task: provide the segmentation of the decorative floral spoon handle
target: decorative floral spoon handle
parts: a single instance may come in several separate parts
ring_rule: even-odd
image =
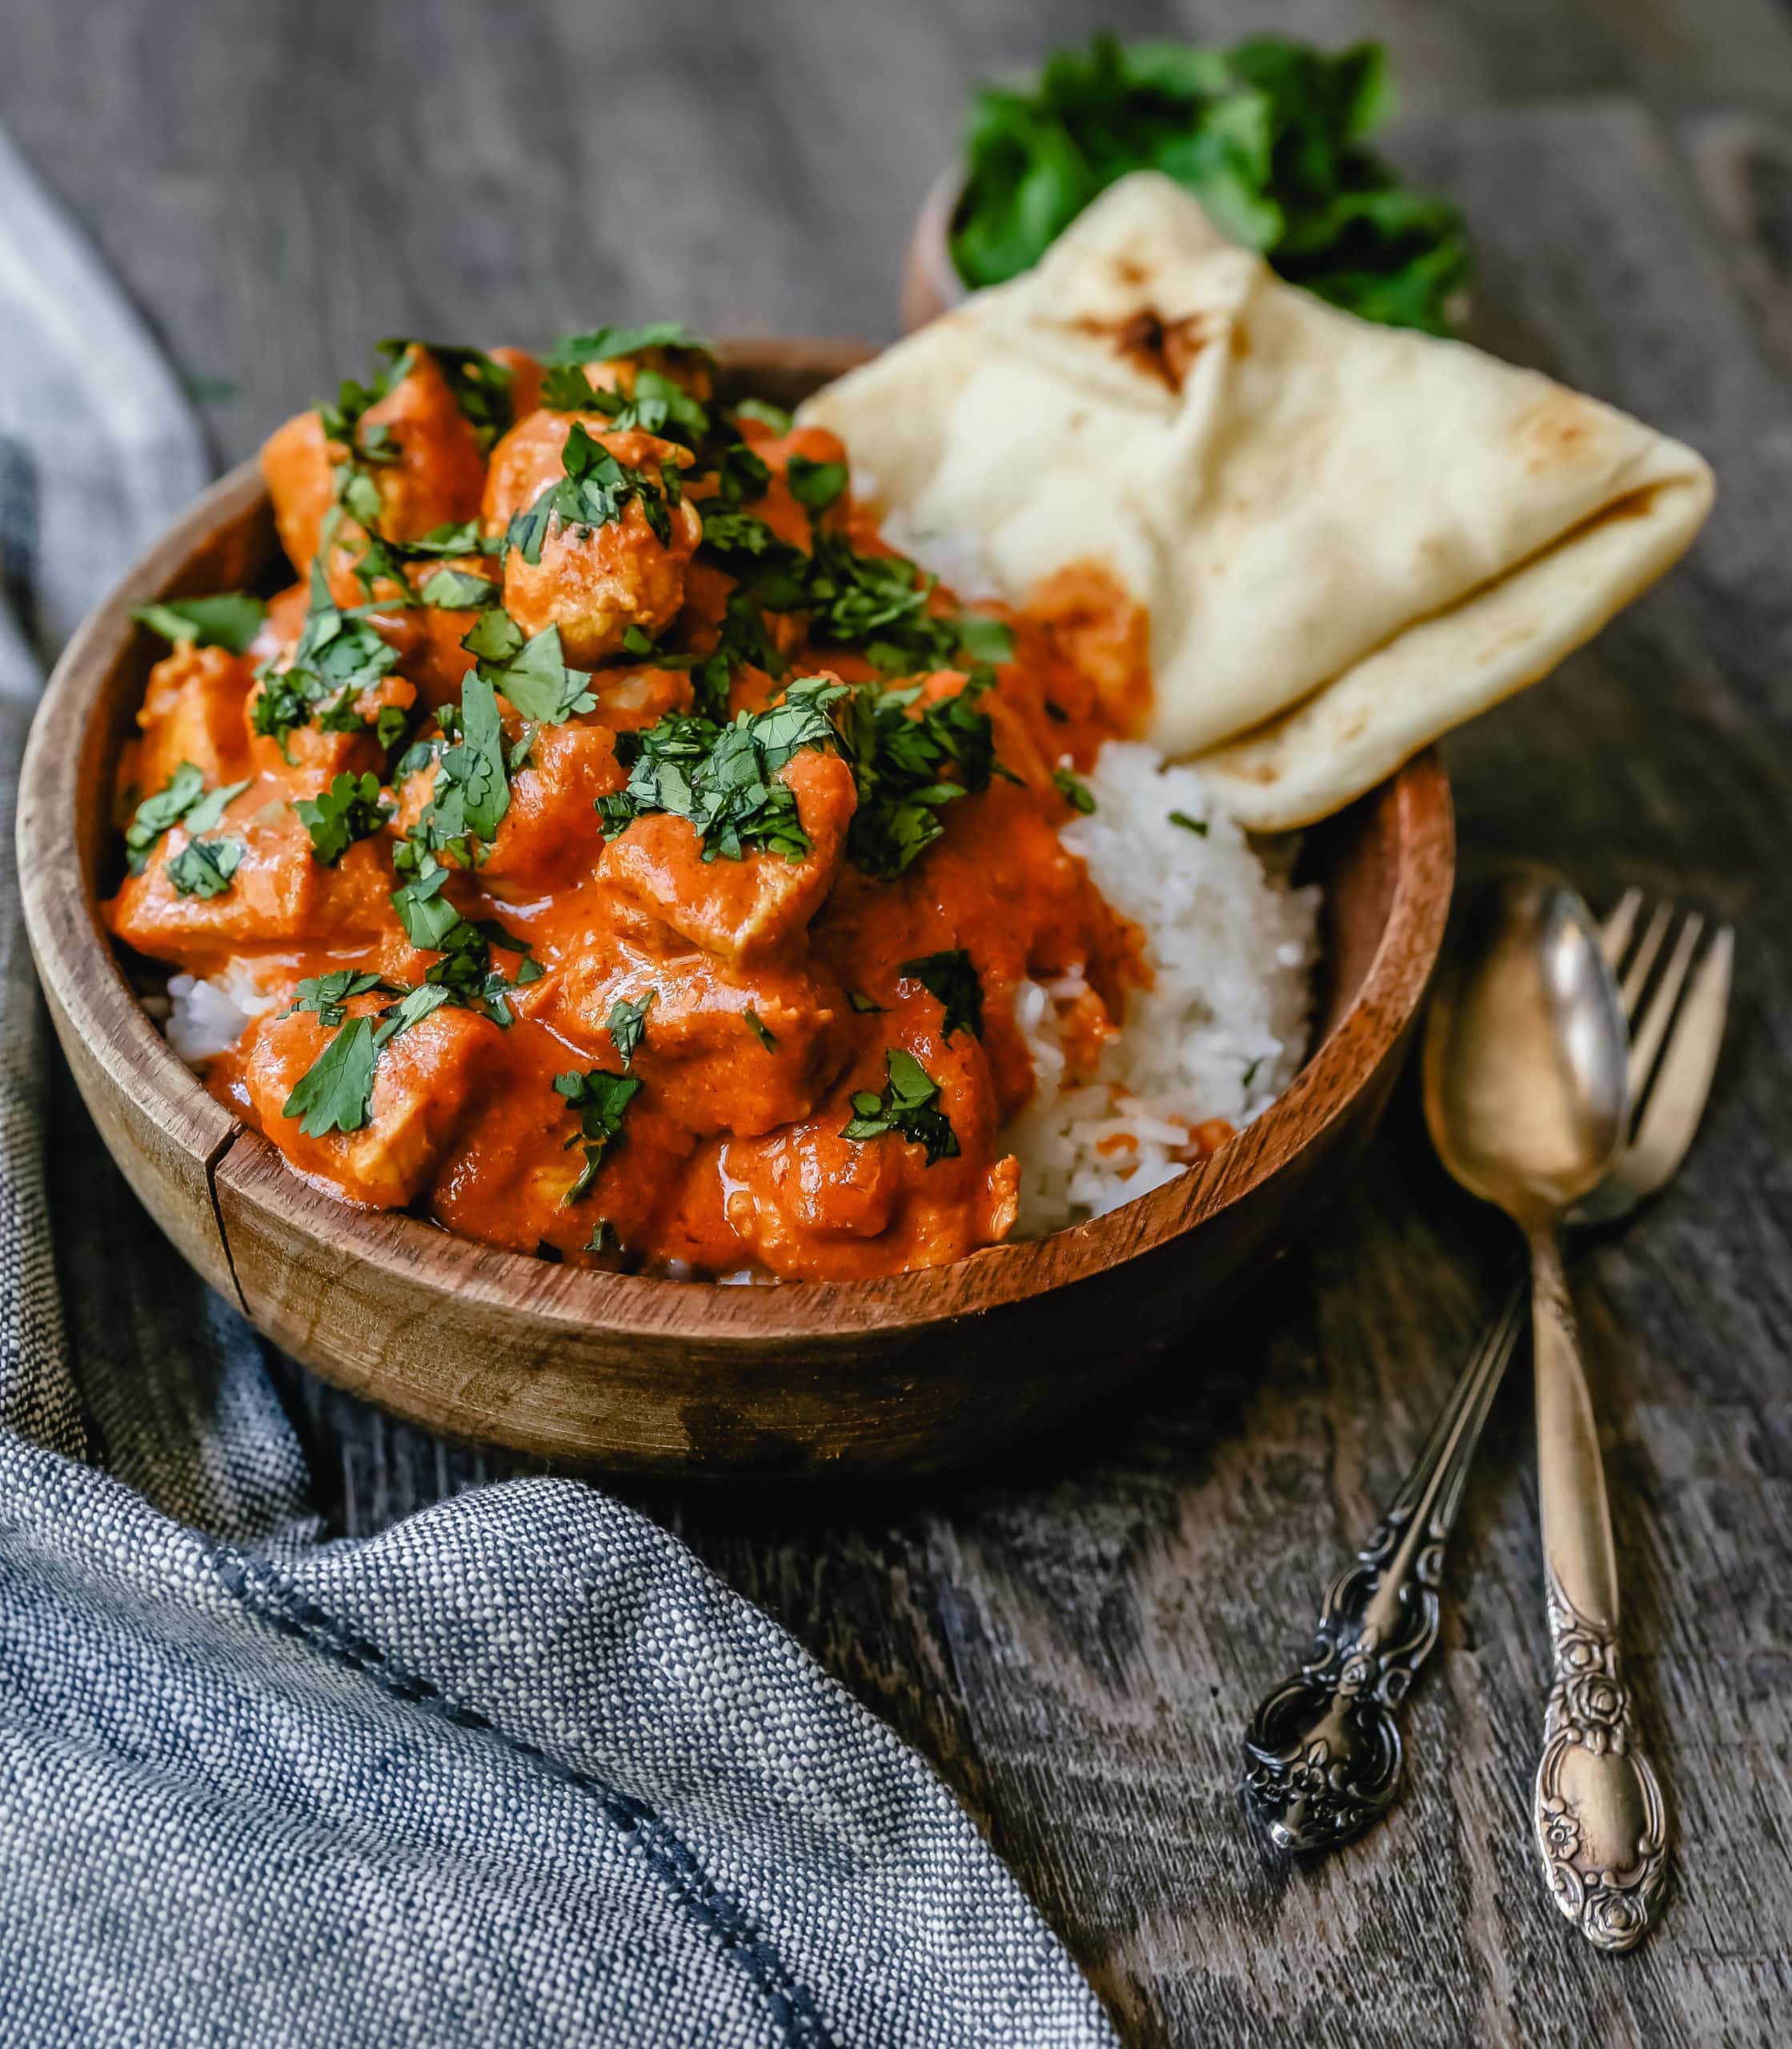
[[[1525,1291],[1521,1278],[1458,1378],[1413,1470],[1356,1561],[1329,1589],[1311,1649],[1301,1670],[1261,1702],[1245,1733],[1245,1794],[1249,1808],[1278,1851],[1310,1851],[1340,1846],[1364,1831],[1389,1806],[1399,1783],[1403,1750],[1393,1713],[1437,1636],[1442,1556],[1485,1419],[1522,1324]]]
[[[1534,1825],[1545,1881],[1557,1905],[1594,1945],[1610,1951],[1629,1951],[1646,1933],[1661,1895],[1669,1863],[1665,1802],[1654,1771],[1635,1738],[1630,1691],[1622,1674],[1617,1639],[1619,1610],[1615,1558],[1599,1447],[1558,1254],[1552,1237],[1541,1229],[1531,1237],[1538,1474],[1553,1677],[1534,1794]]]

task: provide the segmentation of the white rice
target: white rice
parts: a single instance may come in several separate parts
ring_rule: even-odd
[[[166,984],[171,1007],[165,1029],[171,1047],[182,1061],[192,1065],[234,1048],[254,1018],[272,1008],[279,999],[263,991],[248,962],[234,960],[218,976],[209,980],[177,972]]]
[[[1122,1033],[1108,1045],[1093,1076],[1067,1077],[1062,1021],[1085,985],[1079,971],[1051,985],[1025,982],[1016,994],[1016,1016],[1035,1062],[1036,1093],[1008,1129],[1006,1140],[1022,1164],[1018,1236],[1036,1237],[1117,1207],[1187,1171],[1178,1155],[1194,1125],[1219,1117],[1241,1129],[1273,1102],[1294,1077],[1307,1041],[1319,892],[1291,888],[1274,874],[1235,821],[1217,808],[1198,770],[1165,764],[1149,746],[1112,740],[1103,747],[1086,781],[1096,808],[1064,828],[1063,842],[1082,858],[1105,900],[1144,928],[1154,986],[1132,994]],[[1171,821],[1175,811],[1206,826],[1205,835]]]

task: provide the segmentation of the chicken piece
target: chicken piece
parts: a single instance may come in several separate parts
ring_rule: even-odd
[[[251,661],[222,648],[188,644],[178,647],[153,668],[137,722],[142,733],[121,770],[122,779],[143,796],[161,789],[184,760],[202,769],[208,787],[238,780],[245,773],[248,748],[243,710],[254,684]]]
[[[201,837],[231,840],[242,851],[227,885],[214,896],[181,893],[168,871],[190,840],[184,826],[175,825],[157,843],[142,875],[128,876],[106,908],[107,923],[118,938],[147,956],[188,964],[195,958],[273,944],[315,940],[338,948],[365,943],[397,929],[389,900],[392,876],[383,844],[375,840],[355,842],[333,868],[315,860],[307,829],[287,801],[286,791],[263,780],[227,805],[219,825]]]
[[[275,777],[297,769],[307,781],[324,788],[336,774],[373,772],[383,776],[386,752],[377,740],[376,723],[382,711],[391,709],[409,712],[417,700],[416,686],[399,674],[388,674],[355,697],[351,709],[362,724],[357,731],[328,729],[316,723],[295,726],[284,735],[284,750],[279,738],[254,732],[252,723],[256,692],[251,692],[243,708],[243,729],[247,738],[248,761],[254,772]]]
[[[612,734],[603,727],[567,724],[539,727],[530,744],[527,764],[511,775],[509,807],[479,877],[496,895],[523,897],[586,879],[597,866],[603,839],[595,810],[597,798],[621,790],[627,776],[617,761]]]
[[[796,796],[799,820],[812,844],[809,852],[794,862],[781,853],[754,849],[739,860],[704,860],[703,844],[689,820],[668,813],[639,818],[605,848],[597,872],[618,899],[618,910],[635,909],[637,930],[650,937],[656,924],[668,928],[705,952],[735,962],[763,957],[804,932],[827,896],[836,873],[856,800],[852,771],[838,755],[805,748],[777,772]]]
[[[650,666],[640,668],[599,672],[591,679],[597,701],[597,714],[613,732],[637,730],[653,724],[669,713],[690,711],[695,702],[695,692],[687,672]]]
[[[271,1014],[253,1025],[243,1051],[242,1072],[251,1106],[261,1129],[298,1169],[349,1201],[384,1208],[403,1206],[424,1191],[466,1114],[482,1067],[499,1048],[502,1032],[489,1019],[463,1008],[444,1006],[391,1040],[378,1053],[371,1093],[368,1123],[359,1129],[308,1137],[284,1109],[294,1090],[335,1036],[313,1013]],[[351,1008],[366,1015],[387,999],[359,999]]]
[[[1011,1157],[993,1159],[996,1109],[980,1046],[966,1033],[941,1041],[911,1004],[900,1015],[873,1020],[886,1029],[868,1044],[853,1071],[813,1117],[756,1138],[738,1135],[724,1142],[720,1157],[727,1219],[745,1247],[765,1266],[786,1277],[840,1281],[947,1263],[1006,1237],[1017,1214],[1018,1165]],[[897,1129],[862,1139],[847,1138],[844,1128],[856,1114],[856,1091],[877,1095],[885,1081],[884,1047],[905,1046],[939,1091],[933,1106],[947,1118],[958,1149],[928,1162],[926,1147]]]
[[[395,541],[415,541],[443,523],[467,522],[478,515],[486,467],[475,430],[464,415],[432,356],[414,351],[406,375],[363,414],[358,431],[362,447],[382,428],[387,459],[364,464],[380,495],[380,531]],[[329,440],[315,409],[287,421],[264,443],[261,461],[283,546],[302,579],[307,575],[335,496],[334,466],[348,452]],[[327,571],[332,595],[340,604],[354,604],[367,596],[352,575],[364,536],[357,523],[344,517]]]
[[[617,1006],[648,1003],[632,1062],[659,1102],[688,1130],[704,1137],[732,1131],[753,1136],[811,1115],[819,1093],[832,1082],[847,1053],[852,1016],[840,990],[795,964],[761,963],[749,975],[736,973],[702,952],[660,958],[616,944],[612,935],[598,930],[567,952],[555,981],[552,1028],[600,1057],[615,1049],[608,1023]]]
[[[623,651],[624,636],[631,628],[653,636],[669,625],[683,603],[686,568],[702,535],[700,515],[688,501],[665,507],[670,539],[658,538],[639,498],[630,497],[619,516],[595,527],[566,526],[555,515],[534,563],[515,548],[505,558],[503,590],[505,607],[527,636],[558,624],[567,661],[587,668]],[[485,531],[495,538],[515,517],[565,475],[562,451],[575,419],[620,463],[644,473],[653,484],[692,459],[677,445],[639,431],[610,432],[601,414],[571,415],[540,410],[512,429],[495,448],[485,493],[483,518]]]

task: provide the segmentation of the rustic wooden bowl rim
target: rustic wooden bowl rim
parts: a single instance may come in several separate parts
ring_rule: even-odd
[[[1066,1285],[1137,1257],[1240,1200],[1284,1166],[1345,1112],[1359,1082],[1374,1071],[1413,1016],[1440,943],[1448,904],[1451,840],[1447,783],[1433,754],[1425,754],[1362,802],[1394,804],[1405,849],[1430,844],[1441,860],[1399,861],[1385,926],[1357,996],[1281,1098],[1208,1162],[1114,1212],[1038,1241],[988,1248],[952,1265],[867,1281],[731,1287],[573,1269],[459,1237],[410,1215],[354,1210],[283,1169],[267,1198],[291,1227],[324,1239],[341,1255],[502,1307],[527,1301],[531,1316],[574,1329],[641,1330],[732,1350],[842,1331],[923,1328]],[[259,1149],[278,1163],[277,1149],[219,1105],[174,1053],[133,992],[102,925],[82,859],[70,785],[101,687],[138,631],[130,608],[167,593],[205,536],[255,511],[266,495],[254,461],[226,475],[146,554],[80,628],[58,664],[34,723],[23,772],[19,831],[22,886],[37,956],[82,1043],[176,1149],[204,1148],[208,1176],[235,1149]],[[83,878],[78,915],[50,900],[76,874]],[[840,367],[837,345],[815,346],[817,370]]]

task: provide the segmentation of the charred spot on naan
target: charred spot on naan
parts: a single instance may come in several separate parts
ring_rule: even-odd
[[[1119,319],[1103,319],[1092,315],[1080,316],[1068,323],[1074,331],[1108,341],[1116,356],[1165,387],[1173,395],[1180,395],[1192,364],[1211,338],[1207,317],[1198,313],[1169,319],[1148,305]]]

